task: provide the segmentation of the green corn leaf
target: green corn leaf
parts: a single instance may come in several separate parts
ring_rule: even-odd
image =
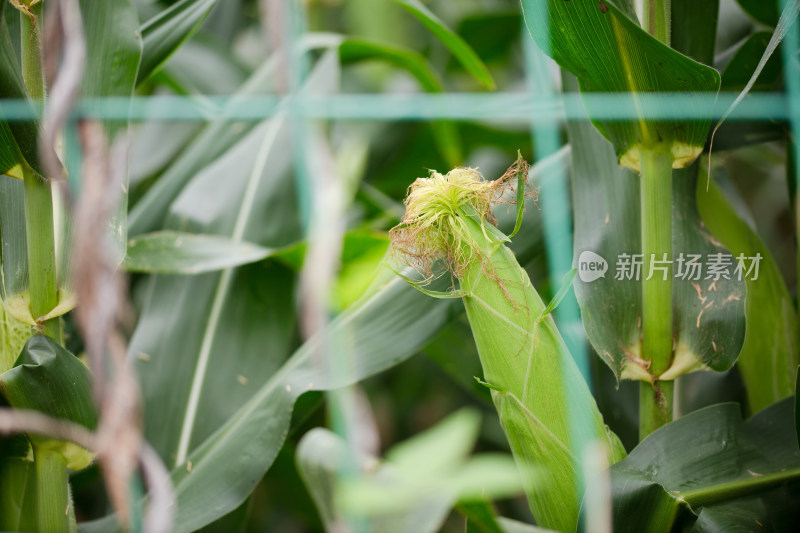
[[[705,65],[713,65],[716,42],[720,0],[694,0],[690,2],[680,1],[671,3],[671,16],[672,20],[670,38],[671,47]]]
[[[13,408],[36,410],[52,417],[67,420],[92,429],[96,428],[98,420],[91,393],[90,372],[80,360],[48,337],[39,335],[31,338],[24,346],[13,368],[0,375],[0,392]],[[45,436],[30,435],[31,441],[38,446],[58,451],[71,469],[78,470],[87,467],[95,455],[75,444],[53,440]]]
[[[365,469],[365,464],[369,458],[359,456],[353,457],[352,448],[346,444],[341,437],[323,428],[315,428],[304,435],[298,444],[295,459],[298,472],[313,500],[325,529],[329,531],[348,523],[337,507],[336,496],[339,480],[339,471],[343,466],[348,465],[355,470]],[[440,517],[434,516],[436,523],[440,521]],[[438,515],[444,514],[440,511]]]
[[[640,179],[630,170],[615,167],[613,149],[589,124],[571,123],[567,127],[572,149],[573,169],[572,193],[575,219],[575,256],[579,269],[582,254],[598,254],[608,264],[605,277],[576,283],[576,294],[587,334],[596,352],[619,378],[650,380],[651,376],[641,362],[641,282],[620,274],[633,272],[625,267],[625,253],[633,263],[632,255],[641,251],[640,220]],[[699,280],[684,266],[686,275],[673,279],[673,310],[676,353],[669,375],[676,375],[705,367],[720,371],[732,367],[743,343],[745,312],[745,283],[734,276],[735,259],[728,279],[706,279],[706,270],[699,271]],[[696,204],[695,185],[699,181],[697,167],[677,171],[673,184],[673,270],[678,275],[678,262],[683,252],[685,261],[698,254],[703,264],[713,253],[738,254],[737,250],[723,248],[705,226]],[[640,272],[640,280],[648,274]]]
[[[770,32],[761,31],[754,33],[737,49],[722,73],[722,91],[742,91],[751,79],[759,64],[767,52],[772,35]],[[779,79],[782,69],[782,63],[779,55],[770,55],[757,76],[751,90],[770,90]]]
[[[288,353],[295,325],[294,313],[285,311],[291,309],[296,275],[280,263],[261,262],[193,276],[157,276],[149,280],[148,296],[129,349],[136,363],[146,401],[159,405],[159,409],[145,410],[145,426],[149,440],[170,466],[185,462],[187,453],[207,437],[257,390],[279,367]],[[253,129],[248,135],[195,177],[178,196],[170,210],[168,229],[210,234],[234,243],[250,242],[264,248],[280,248],[298,240],[300,236],[295,204],[291,199],[293,181],[286,179],[290,151],[285,119],[277,117]],[[228,388],[224,403],[205,393],[218,387]],[[189,313],[181,311],[187,298],[194,302]],[[189,335],[175,336],[175,330],[190,331]],[[219,175],[226,175],[225,187],[220,187]],[[164,313],[172,318],[164,321]]]
[[[201,34],[182,44],[158,70],[151,79],[154,85],[166,85],[178,94],[204,97],[216,95],[228,96],[240,89],[252,70],[242,64],[233,52],[218,42]],[[197,64],[203,64],[202,70],[197,68]]]
[[[154,120],[150,120],[131,126],[131,142],[129,164],[129,185],[133,198],[140,196],[137,192],[147,179],[159,175],[171,164],[176,160],[181,153],[203,127],[203,123]]]
[[[369,530],[390,533],[424,533],[438,531],[446,517],[450,506],[448,497],[441,494],[429,495],[427,499],[415,502],[411,500],[389,513],[371,513],[377,516],[355,518],[349,517],[342,504],[342,497],[346,490],[342,480],[346,475],[351,479],[356,475],[362,478],[370,463],[374,466],[369,477],[372,482],[369,487],[373,497],[382,490],[387,492],[401,480],[393,468],[384,466],[374,469],[377,458],[364,456],[350,457],[350,448],[342,438],[326,429],[316,428],[305,435],[298,445],[296,460],[299,473],[312,497],[327,531],[332,531],[344,524],[368,524]],[[346,474],[343,470],[349,463],[359,474]],[[363,514],[363,500],[360,506]]]
[[[736,255],[743,254],[754,257],[758,254],[762,257],[758,279],[747,281],[746,316],[746,331],[738,362],[738,366],[746,387],[750,407],[755,413],[779,400],[794,394],[794,371],[800,360],[800,340],[798,336],[798,318],[790,295],[772,255],[756,234],[736,213],[716,183],[712,182],[708,193],[701,181],[696,194],[700,212],[709,230]]]
[[[92,53],[87,54],[87,58],[81,96],[88,98],[111,96],[128,97],[132,96],[142,53],[142,39],[138,31],[138,16],[133,2],[129,0],[107,0],[101,4],[87,0],[81,0],[80,3],[86,37],[86,46]]]
[[[422,55],[411,50],[362,39],[345,38],[339,46],[340,57],[343,64],[353,63],[359,61],[379,59],[387,62],[405,70],[411,74],[425,91],[431,93],[441,93],[443,89],[439,78]],[[444,120],[436,120],[432,125],[439,150],[444,158],[454,167],[463,163],[463,155],[460,148],[461,144],[457,128],[452,121]]]
[[[668,532],[679,523],[687,530],[700,532],[729,531],[746,524],[773,531],[787,531],[794,528],[799,497],[796,489],[800,480],[800,453],[792,426],[793,401],[788,399],[765,410],[747,421],[743,421],[738,404],[720,404],[694,412],[657,430],[641,442],[628,456],[610,468],[615,532]]]
[[[35,531],[37,527],[36,520],[35,468],[33,462],[23,458],[15,457],[0,457],[0,530],[7,531]]]
[[[348,64],[366,60],[380,59],[403,69],[413,76],[424,90],[428,92],[442,92],[442,86],[441,81],[422,55],[409,49],[389,45],[375,41],[369,41],[364,39],[344,38],[339,46],[339,53],[342,64]]]
[[[369,464],[375,465],[375,458],[359,456],[348,458],[349,448],[344,439],[326,430],[317,428],[306,435],[298,445],[297,460],[298,468],[330,530],[335,523],[346,523],[348,519],[367,520],[371,531],[420,533],[438,531],[451,506],[459,498],[473,498],[477,494],[487,497],[505,497],[521,491],[519,475],[511,457],[492,454],[469,455],[477,440],[480,418],[477,413],[464,410],[450,416],[432,428],[395,446],[387,452],[385,462],[378,468],[368,468]]]
[[[456,510],[466,519],[466,533],[505,533],[497,521],[495,510],[489,501],[483,500],[478,501],[461,503],[456,506]]]
[[[386,456],[387,460],[395,465],[405,467],[410,475],[437,475],[455,469],[467,459],[477,440],[480,428],[480,416],[477,412],[465,409],[450,416],[426,431],[406,441],[397,444],[387,451]]]
[[[577,274],[578,268],[573,268],[564,275],[562,280],[562,284],[559,290],[538,318],[538,320],[542,320],[553,312],[558,306],[564,298],[573,287],[573,283]]]
[[[504,64],[512,55],[519,44],[522,33],[522,18],[518,5],[510,4],[496,9],[461,12],[461,17],[455,29],[458,34],[464,36],[478,56],[486,63],[499,63]]]
[[[759,22],[774,27],[778,24],[780,13],[780,0],[737,0],[738,3],[746,13]]]
[[[6,123],[0,103],[0,175],[11,172],[16,178],[21,178],[21,172],[14,168],[23,160],[41,175],[42,171],[39,162],[37,135],[38,135],[38,124],[37,115],[29,100],[22,76],[20,64],[15,52],[7,26],[6,17],[19,17],[19,12],[8,2],[1,2],[0,7],[0,99],[13,99],[27,104],[26,108],[34,120],[16,120]]]
[[[37,531],[36,516],[35,472],[30,442],[25,435],[18,434],[0,437],[0,531]],[[8,406],[0,394],[0,407]]]
[[[141,381],[146,407],[144,411],[146,437],[170,467],[185,474],[189,460],[195,466],[187,483],[202,481],[203,463],[190,455],[241,408],[274,376],[289,355],[295,334],[294,294],[297,276],[281,263],[263,262],[190,277],[158,276],[151,278],[141,318],[129,346]],[[195,175],[174,175],[186,180],[177,186],[166,218],[168,230],[212,234],[238,242],[252,242],[264,247],[280,248],[300,239],[292,180],[287,178],[291,155],[286,120],[281,115],[256,126],[228,148],[223,148],[222,155]],[[238,481],[224,494],[204,494],[202,485],[184,491],[179,506],[187,512],[178,516],[179,530],[193,530],[214,521],[238,507],[273,460],[284,440],[283,429],[274,435],[271,430],[259,440],[260,450],[233,455],[242,459],[236,463]],[[329,91],[338,84],[338,57],[330,52],[320,60],[308,83],[314,91]],[[267,405],[279,426],[283,421],[285,404],[281,400]],[[206,489],[218,484],[218,472],[207,471]],[[252,457],[261,456],[270,441],[275,448],[253,462]],[[183,312],[186,299],[193,301],[190,313]],[[232,464],[227,458],[216,463],[225,469]],[[216,151],[213,138],[208,138],[208,149]],[[213,391],[227,390],[222,401]],[[243,441],[237,438],[226,443],[235,447]],[[185,160],[175,164],[197,165],[195,161]],[[255,478],[246,473],[262,468]],[[175,330],[186,331],[185,335],[174,335]]]
[[[296,274],[277,262],[262,262],[191,277],[157,276],[150,279],[149,294],[129,347],[136,364],[147,404],[159,405],[159,409],[145,409],[145,427],[149,441],[169,465],[185,464],[189,452],[201,443],[252,396],[288,357],[295,327],[295,314],[286,310],[292,308]],[[167,230],[215,235],[236,242],[249,242],[268,249],[282,248],[301,239],[292,179],[287,179],[292,154],[286,117],[276,116],[257,126],[194,177],[180,191],[169,210]],[[331,50],[319,62],[307,83],[323,92],[338,84],[338,60]],[[229,389],[223,403],[206,393],[219,387]],[[193,300],[192,313],[182,312],[186,299]],[[174,336],[175,330],[187,331],[188,335]],[[254,316],[263,317],[258,322],[248,318]],[[220,176],[227,176],[222,187]]]
[[[168,230],[142,235],[128,242],[127,255],[122,265],[124,269],[134,272],[169,274],[196,274],[235,267],[259,261],[273,255],[274,251],[251,243],[239,242],[221,236],[188,233]]]
[[[690,96],[701,93],[717,93],[721,79],[716,70],[701,64],[664,45],[645,31],[611,0],[600,1],[523,0],[523,10],[528,30],[538,46],[554,59],[560,66],[576,75],[582,92],[614,93],[619,96],[629,93],[630,109],[644,108],[644,103],[637,100],[636,93],[659,92],[673,92]],[[638,171],[641,165],[639,150],[661,145],[672,153],[675,168],[681,168],[691,163],[703,150],[711,120],[700,119],[680,122],[662,121],[595,121],[595,125],[613,144],[620,164]],[[697,105],[695,115],[702,116],[704,111]],[[593,116],[593,109],[588,108],[589,117]],[[593,30],[587,34],[587,27]]]
[[[256,125],[252,122],[218,121],[206,125],[201,131],[164,172],[153,186],[131,208],[128,219],[128,233],[133,236],[162,229],[168,214],[170,205],[179,195],[188,182],[243,138]],[[273,55],[263,66],[256,70],[235,96],[246,97],[265,92],[272,89],[279,58]]]
[[[11,368],[16,360],[23,346],[30,335],[30,326],[17,321],[6,313],[5,308],[0,297],[0,374]]]
[[[28,260],[25,217],[24,212],[24,181],[10,178],[6,176],[0,176],[0,242],[2,246],[0,250],[0,264],[2,271],[0,278],[0,295],[4,301],[4,310],[8,319],[7,326],[10,336],[4,349],[9,351],[4,358],[3,370],[9,368],[16,359],[24,342],[30,335],[29,330],[26,335],[17,323],[24,323],[28,326],[35,324],[30,312],[28,293]],[[12,335],[11,331],[17,331],[17,335]]]
[[[19,355],[20,351],[31,333],[30,325],[19,320],[19,302],[25,301],[17,289],[23,287],[27,276],[27,248],[23,207],[23,184],[21,180],[17,180],[4,176],[0,176],[0,270],[0,333],[0,374],[11,368]],[[27,305],[21,306],[27,311]]]
[[[14,137],[6,121],[2,120],[2,108],[0,108],[0,175],[4,174],[8,174],[21,179],[21,171],[20,162],[22,158]]]
[[[141,33],[144,45],[144,50],[138,76],[137,83],[142,83],[154,72],[187,40],[197,31],[215,4],[217,0],[180,0],[146,22],[141,27]]]
[[[464,40],[443,23],[440,19],[418,0],[394,0],[415,17],[433,33],[453,54],[467,71],[480,83],[486,88],[492,90],[496,87],[490,73],[480,58]]]

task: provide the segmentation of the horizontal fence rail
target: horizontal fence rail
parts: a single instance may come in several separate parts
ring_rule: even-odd
[[[340,120],[498,120],[523,123],[590,119],[585,107],[591,107],[594,120],[677,119],[720,119],[735,101],[739,93],[703,94],[692,95],[671,93],[609,93],[565,94],[549,97],[520,92],[496,93],[398,94],[280,95],[242,96],[153,96],[149,97],[82,99],[71,113],[73,118],[144,121],[149,120],[179,121],[190,120],[216,120],[259,121],[283,112],[300,118]],[[791,115],[788,95],[779,93],[763,93],[747,96],[726,120],[754,121],[759,120],[789,120]],[[42,110],[27,100],[0,100],[0,115],[10,121],[31,120]]]

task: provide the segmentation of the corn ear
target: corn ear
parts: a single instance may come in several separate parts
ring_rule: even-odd
[[[441,258],[459,258],[462,262],[450,267],[462,286],[460,291],[479,353],[487,385],[492,389],[492,395],[513,454],[523,472],[534,466],[537,475],[526,480],[526,491],[531,509],[538,525],[562,531],[576,531],[582,496],[580,487],[581,459],[575,452],[575,441],[588,442],[598,440],[604,441],[611,464],[625,456],[624,449],[616,436],[605,425],[596,403],[572,358],[546,306],[532,285],[525,271],[505,244],[509,238],[486,221],[484,205],[485,194],[481,193],[477,207],[468,200],[424,217],[418,212],[419,204],[407,202],[405,219],[396,242],[401,250],[416,261],[420,260],[419,248],[414,248],[414,238],[425,238],[426,233],[448,231],[458,227],[461,234],[448,237],[439,233],[435,241],[462,248],[458,251],[441,249]],[[499,188],[506,186],[505,182],[483,182],[477,171],[470,171],[472,180]],[[441,225],[421,228],[415,226],[415,220],[437,220]],[[425,192],[426,184],[418,179],[412,189],[417,198]],[[568,414],[580,418],[571,423]],[[462,183],[464,169],[459,169]]]

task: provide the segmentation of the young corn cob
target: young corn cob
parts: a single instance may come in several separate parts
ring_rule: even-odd
[[[492,395],[513,454],[524,473],[534,468],[536,474],[526,474],[525,486],[530,506],[538,525],[562,531],[576,531],[582,496],[579,486],[581,464],[571,444],[579,438],[584,442],[599,439],[604,443],[611,463],[624,457],[625,452],[617,437],[605,425],[595,402],[555,325],[550,313],[512,252],[504,244],[510,239],[492,225],[491,207],[511,185],[512,178],[519,175],[517,201],[523,201],[527,164],[521,159],[500,180],[488,182],[474,169],[458,168],[445,175],[433,171],[429,179],[418,178],[410,188],[403,222],[392,230],[394,246],[425,274],[432,275],[434,265],[441,261],[460,282],[460,290],[433,296],[462,298],[478,349],[487,385],[492,389]],[[567,412],[579,418],[580,423],[570,425]],[[583,434],[575,434],[576,426]]]

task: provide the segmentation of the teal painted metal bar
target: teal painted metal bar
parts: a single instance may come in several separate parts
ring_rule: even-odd
[[[584,106],[585,100],[598,110],[594,115],[597,120],[629,119],[633,118],[629,95],[621,94],[565,94],[557,97],[537,97],[529,93],[496,93],[460,93],[395,95],[379,94],[293,95],[288,111],[290,115],[313,119],[348,120],[425,120],[439,119],[500,121],[523,124],[534,122],[560,120],[585,120],[589,118]],[[280,95],[265,95],[256,97],[212,96],[200,98],[189,96],[167,96],[139,97],[129,100],[122,98],[86,99],[77,105],[72,117],[138,121],[149,120],[218,120],[261,121],[278,113],[284,97]],[[704,112],[701,118],[720,119],[736,98],[738,93],[723,93],[719,95],[693,95],[662,93],[639,94],[643,117],[647,119],[676,119],[699,118],[692,108],[701,107]],[[790,103],[787,95],[776,93],[758,93],[747,96],[726,121],[785,120],[790,119]],[[16,100],[0,100],[0,109],[6,121],[29,120],[33,114],[28,103]]]

